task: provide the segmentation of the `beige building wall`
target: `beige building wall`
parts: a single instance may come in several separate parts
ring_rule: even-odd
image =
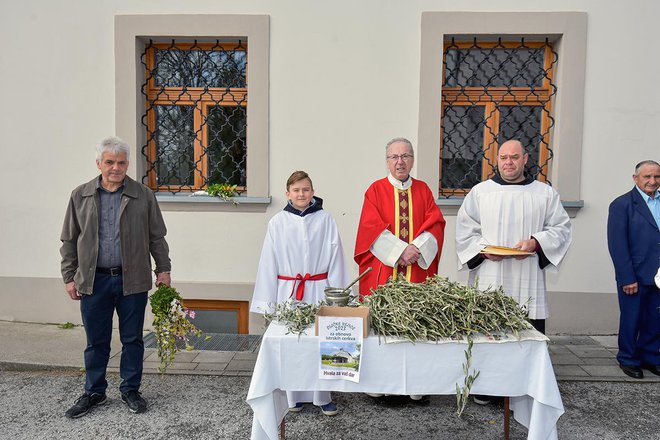
[[[416,146],[420,142],[421,28],[423,12],[533,12],[578,11],[587,13],[586,64],[581,145],[558,145],[562,149],[581,148],[580,165],[570,174],[572,199],[585,201],[573,219],[574,243],[559,273],[548,275],[551,309],[549,332],[616,333],[618,315],[613,272],[606,245],[606,220],[609,201],[631,188],[633,164],[648,158],[658,160],[658,140],[654,129],[660,124],[654,73],[660,71],[660,60],[649,51],[660,7],[655,1],[522,0],[484,1],[384,1],[380,0],[317,2],[305,0],[236,2],[219,0],[177,1],[71,1],[28,0],[0,4],[0,82],[3,86],[3,105],[0,111],[0,157],[5,166],[0,176],[0,320],[80,323],[78,305],[66,298],[59,273],[59,233],[70,190],[97,175],[93,147],[97,141],[118,131],[117,96],[115,20],[117,15],[240,14],[269,16],[268,111],[268,195],[272,203],[256,210],[189,208],[163,203],[176,285],[187,297],[249,300],[266,224],[285,205],[284,182],[292,170],[305,169],[314,179],[315,189],[337,221],[352,276],[358,271],[351,258],[364,189],[374,180],[385,175],[384,144],[394,136],[408,136]],[[456,217],[448,215],[440,274],[466,281],[467,274],[458,272],[453,240]],[[256,315],[251,321],[251,333],[262,330]],[[418,163],[412,173],[426,174],[423,164]]]

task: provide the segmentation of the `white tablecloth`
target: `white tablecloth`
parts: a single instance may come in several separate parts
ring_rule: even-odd
[[[313,335],[313,327],[309,331],[310,335],[287,335],[285,326],[271,324],[264,335],[246,400],[253,410],[252,440],[277,440],[279,424],[287,413],[288,407],[285,391],[324,390],[346,392],[364,392],[406,395],[455,395],[456,384],[463,385],[464,375],[462,371],[467,346],[463,341],[442,344],[410,343],[385,344],[373,335],[364,340],[359,383],[336,379],[318,379],[319,347],[318,338]],[[564,409],[545,341],[539,339],[540,334],[534,331],[531,336],[537,339],[498,343],[475,343],[472,350],[472,368],[481,372],[470,391],[474,394],[509,396],[515,420],[528,428],[528,439],[557,439],[556,424]]]

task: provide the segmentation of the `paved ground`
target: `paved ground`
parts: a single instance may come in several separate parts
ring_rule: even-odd
[[[195,351],[180,354],[175,365],[165,376],[145,374],[142,391],[150,403],[150,410],[142,416],[128,413],[116,390],[119,380],[116,374],[110,373],[109,403],[80,419],[72,421],[64,418],[63,413],[82,391],[85,376],[81,373],[84,332],[79,328],[63,330],[51,325],[0,322],[0,439],[248,439],[253,415],[245,400],[256,353]],[[552,336],[550,349],[566,412],[558,421],[559,439],[627,439],[660,440],[660,377],[649,374],[641,381],[630,379],[620,371],[614,358],[616,339],[611,336]],[[330,418],[321,415],[316,407],[307,407],[299,414],[291,414],[286,417],[287,439],[377,439],[392,438],[415,439],[496,439],[502,437],[502,409],[496,406],[480,407],[470,403],[462,419],[455,417],[455,398],[451,396],[433,396],[418,404],[405,399],[389,403],[375,401],[365,395],[335,393],[335,399],[341,410],[340,415]],[[145,354],[146,371],[155,372],[157,367],[153,350]],[[514,421],[511,439],[526,439],[526,430]]]
[[[54,325],[46,325],[0,321],[0,367],[7,369],[21,370],[52,368],[77,370],[84,366],[82,353],[85,345],[84,330],[80,327],[64,330]],[[619,368],[615,358],[616,352],[616,336],[608,336],[552,335],[549,349],[557,379],[561,381],[621,381],[640,382],[627,376]],[[245,376],[250,377],[258,354],[258,346],[249,352],[211,351],[180,352],[173,365],[169,367],[168,374]],[[145,349],[145,373],[157,373],[158,363],[155,349]],[[118,335],[114,334],[110,364],[110,371],[118,371],[120,348]],[[646,376],[641,382],[654,382],[660,383],[660,378],[647,372]]]

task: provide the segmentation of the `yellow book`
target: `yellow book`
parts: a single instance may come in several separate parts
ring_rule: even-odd
[[[500,246],[487,246],[479,253],[486,254],[490,254],[504,256],[532,255],[535,252],[524,251],[517,249],[508,247]]]

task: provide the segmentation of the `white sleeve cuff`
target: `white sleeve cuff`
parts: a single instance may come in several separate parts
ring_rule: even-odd
[[[422,269],[427,269],[435,258],[438,252],[438,244],[436,238],[430,233],[424,230],[418,237],[413,240],[412,244],[416,246],[420,250],[421,256],[417,263]]]
[[[371,246],[370,250],[374,256],[387,266],[394,267],[399,258],[408,245],[396,237],[388,230],[384,230]]]

